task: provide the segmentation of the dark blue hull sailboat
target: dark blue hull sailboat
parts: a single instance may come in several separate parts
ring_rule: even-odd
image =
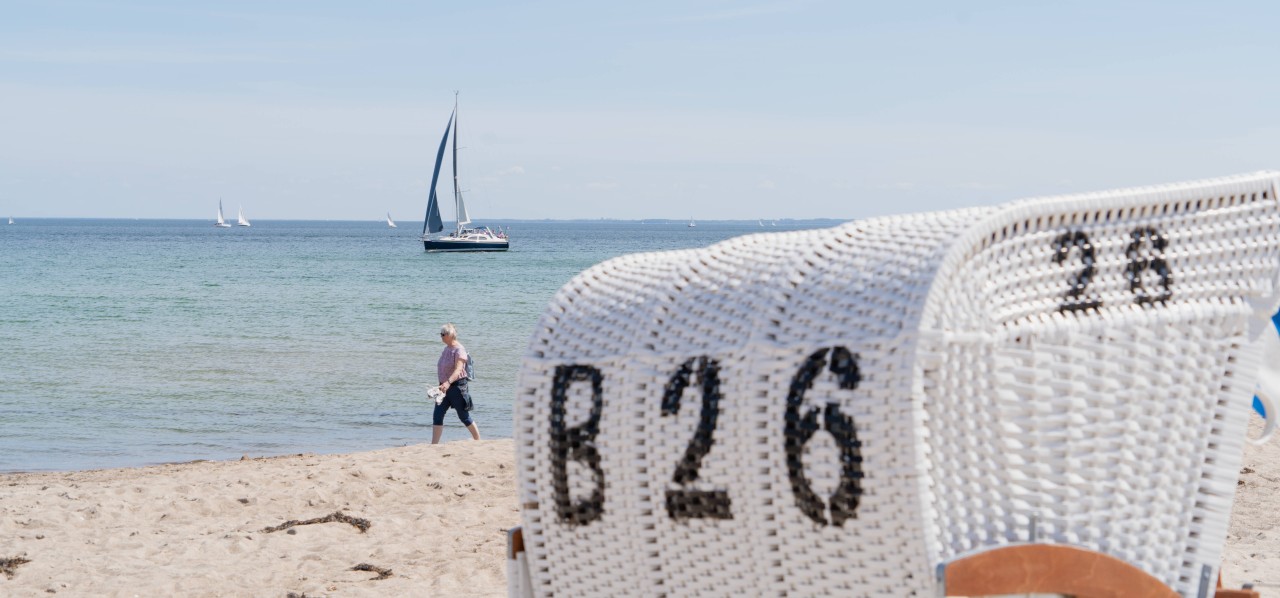
[[[479,241],[462,238],[446,238],[439,240],[424,240],[424,249],[429,252],[470,252],[493,251],[506,251],[510,248],[508,241],[500,238],[497,242],[487,240]]]
[[[425,250],[429,252],[508,251],[509,241],[504,233],[493,231],[486,227],[468,227],[471,222],[459,186],[457,171],[457,100],[455,94],[455,107],[439,147],[434,168],[422,237]],[[448,234],[439,235],[444,229],[439,209],[436,187],[451,128],[453,133],[453,143],[452,147],[454,192],[456,208],[456,229]]]

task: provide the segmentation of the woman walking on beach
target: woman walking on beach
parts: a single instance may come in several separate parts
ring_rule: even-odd
[[[439,389],[446,394],[443,400],[434,407],[433,420],[432,444],[438,444],[442,435],[444,416],[450,407],[454,408],[460,420],[467,428],[475,441],[480,439],[478,428],[471,418],[472,401],[469,392],[466,365],[469,358],[465,348],[458,340],[456,327],[451,323],[441,326],[440,337],[445,346],[437,365]]]

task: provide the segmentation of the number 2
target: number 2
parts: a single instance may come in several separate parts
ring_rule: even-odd
[[[685,487],[698,479],[698,473],[702,460],[711,450],[718,416],[720,399],[719,362],[703,356],[686,360],[673,375],[665,386],[661,407],[663,416],[678,415],[681,396],[690,383],[696,363],[702,394],[702,400],[699,420],[695,433],[673,475],[673,481],[683,487],[666,491],[666,506],[669,516],[675,519],[699,518],[732,519],[731,500],[726,490],[696,490]]]
[[[1095,250],[1087,234],[1081,231],[1070,231],[1061,235],[1055,239],[1053,259],[1055,263],[1062,264],[1066,261],[1074,248],[1078,248],[1082,267],[1077,273],[1072,285],[1065,295],[1066,300],[1060,304],[1059,311],[1064,312],[1097,309],[1102,305],[1101,299],[1084,299],[1085,292],[1092,279],[1095,272]]]

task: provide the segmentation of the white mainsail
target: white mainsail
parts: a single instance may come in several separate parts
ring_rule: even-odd
[[[454,189],[457,213],[457,228],[460,232],[466,224],[470,224],[471,220],[467,211],[460,188],[457,168],[458,164],[457,156],[458,124],[458,107],[457,96],[455,93],[455,105],[453,125],[453,143],[452,148]]]
[[[222,203],[219,199],[219,204],[216,221],[214,224],[215,227],[219,227],[224,228],[230,227],[230,225],[225,222],[223,214]]]
[[[386,222],[389,228],[396,228],[397,226],[390,215],[389,211],[386,216]]]
[[[242,205],[238,209],[238,216],[237,225],[240,226],[247,227],[251,226],[250,222],[244,217]]]

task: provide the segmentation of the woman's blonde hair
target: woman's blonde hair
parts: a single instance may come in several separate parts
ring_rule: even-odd
[[[443,335],[449,335],[457,338],[457,330],[453,323],[446,323],[441,327],[440,332]]]

